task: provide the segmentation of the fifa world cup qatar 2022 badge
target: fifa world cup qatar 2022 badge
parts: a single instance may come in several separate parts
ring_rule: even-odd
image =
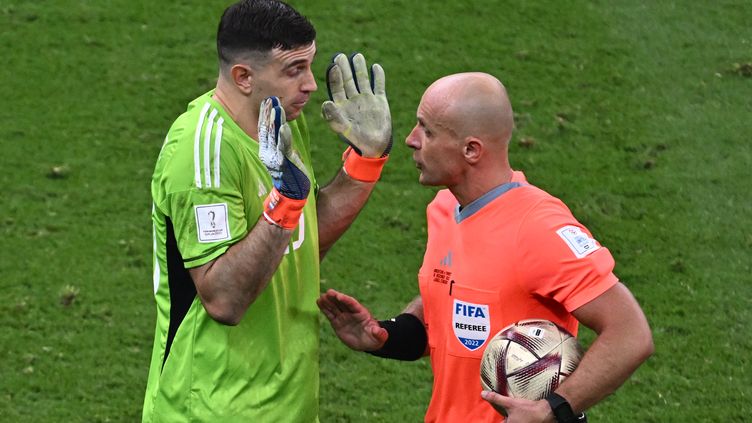
[[[484,345],[490,334],[490,313],[488,304],[476,304],[454,299],[453,304],[453,331],[459,342],[466,348],[471,351],[476,350]]]
[[[228,219],[227,204],[225,203],[198,205],[194,206],[197,229],[198,241],[202,243],[210,243],[230,239],[230,235]]]

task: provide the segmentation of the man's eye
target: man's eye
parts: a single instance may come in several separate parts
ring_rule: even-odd
[[[296,67],[288,70],[287,74],[290,76],[296,76],[300,74],[304,69],[303,67]]]

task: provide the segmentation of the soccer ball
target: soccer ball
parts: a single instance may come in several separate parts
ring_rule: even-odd
[[[535,400],[546,398],[551,393],[575,370],[583,354],[583,350],[576,338],[552,322],[545,320],[535,319],[520,321],[501,330],[490,340],[481,360],[481,384],[485,390],[491,390],[506,396]]]

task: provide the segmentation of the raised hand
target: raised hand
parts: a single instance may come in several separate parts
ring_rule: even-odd
[[[370,80],[366,61],[363,55],[358,53],[348,58],[345,54],[339,53],[333,59],[327,71],[327,84],[330,100],[322,103],[322,114],[332,130],[338,133],[361,157],[378,158],[388,155],[392,145],[392,130],[390,110],[385,91],[385,76],[383,68],[377,64],[372,65]]]
[[[273,180],[275,188],[285,197],[298,200],[307,198],[310,188],[310,181],[306,173],[305,167],[296,151],[292,147],[292,136],[289,126],[286,121],[284,111],[277,97],[270,97],[262,101],[259,114],[258,130],[259,144],[259,155],[262,162],[266,167]]]

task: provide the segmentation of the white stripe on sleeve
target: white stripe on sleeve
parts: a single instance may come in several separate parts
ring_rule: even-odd
[[[202,185],[201,183],[200,158],[200,148],[201,132],[206,114],[210,106],[210,102],[206,102],[204,106],[198,120],[194,140],[194,159],[195,179],[196,187],[201,189]]]
[[[219,188],[220,184],[220,148],[222,139],[223,125],[224,118],[220,117],[217,123],[217,128],[215,136],[214,147],[215,147],[214,154],[214,184],[215,188]]]
[[[211,168],[210,161],[211,157],[210,152],[211,134],[216,116],[218,112],[216,108],[213,108],[210,115],[208,119],[208,124],[205,131],[204,144],[204,163],[205,185],[208,189],[212,186],[211,181]]]

